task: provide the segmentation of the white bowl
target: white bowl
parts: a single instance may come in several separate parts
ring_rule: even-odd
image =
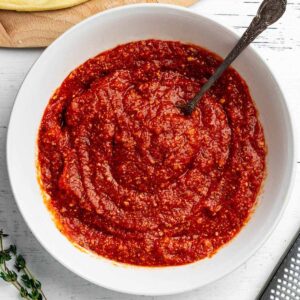
[[[143,4],[123,7],[107,11],[94,16],[82,22],[65,33],[44,51],[27,76],[17,96],[11,117],[8,133],[7,148],[7,160],[10,179],[14,194],[20,210],[33,233],[43,246],[60,262],[76,274],[98,285],[118,291],[135,294],[154,295],[172,294],[190,290],[212,282],[230,272],[247,260],[263,243],[275,227],[287,203],[287,196],[292,180],[294,168],[294,147],[293,134],[290,116],[283,94],[271,71],[252,48],[248,48],[233,65],[247,82],[260,114],[260,118],[264,128],[268,149],[267,165],[268,175],[256,210],[250,221],[236,238],[225,246],[213,257],[192,264],[176,267],[153,268],[126,266],[78,250],[61,234],[54,224],[41,196],[36,174],[35,161],[37,134],[42,115],[50,97],[69,72],[88,59],[103,51],[127,42],[151,38],[170,40],[177,40],[203,46],[224,57],[233,46],[238,38],[235,34],[215,22],[188,10],[174,6],[164,5]]]

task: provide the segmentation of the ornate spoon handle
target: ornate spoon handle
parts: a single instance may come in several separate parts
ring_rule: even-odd
[[[191,114],[197,105],[200,100],[208,89],[216,82],[223,73],[250,43],[269,26],[276,22],[284,13],[286,9],[287,0],[264,0],[258,10],[257,14],[254,18],[249,26],[236,45],[215,72],[203,86],[193,99],[188,102],[180,107],[183,113],[187,115]]]

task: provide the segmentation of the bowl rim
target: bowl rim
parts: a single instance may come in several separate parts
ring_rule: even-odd
[[[28,227],[43,248],[57,261],[70,271],[75,274],[86,280],[104,288],[123,293],[130,294],[153,296],[178,294],[193,290],[219,280],[232,272],[238,268],[257,252],[268,239],[275,229],[279,222],[289,202],[290,195],[295,181],[296,165],[296,148],[293,119],[290,108],[280,84],[271,66],[267,65],[265,61],[260,55],[257,50],[250,45],[249,47],[255,56],[269,72],[271,77],[276,84],[286,110],[287,122],[290,129],[291,129],[290,136],[291,158],[291,168],[289,172],[288,183],[286,187],[285,196],[282,202],[281,209],[266,234],[254,248],[229,270],[215,276],[215,280],[184,289],[175,287],[170,291],[151,292],[151,291],[140,293],[120,288],[115,285],[101,284],[96,280],[87,276],[83,273],[76,270],[71,266],[67,264],[55,253],[51,252],[46,243],[41,240],[35,232],[35,228],[32,224],[27,216],[23,213],[21,204],[22,200],[17,195],[16,186],[13,182],[12,161],[10,147],[13,138],[12,133],[13,124],[15,117],[15,112],[18,100],[22,91],[22,87],[32,70],[45,55],[63,39],[74,31],[95,19],[104,15],[120,11],[133,10],[141,8],[160,9],[160,8],[174,10],[192,16],[200,17],[221,27],[231,35],[238,39],[239,35],[232,29],[225,25],[218,22],[202,13],[191,11],[190,9],[171,4],[153,3],[143,3],[139,4],[132,4],[109,9],[98,13],[90,17],[85,19],[69,29],[49,45],[36,60],[29,69],[17,92],[11,112],[7,131],[6,146],[6,158],[9,181],[13,195],[19,210]]]

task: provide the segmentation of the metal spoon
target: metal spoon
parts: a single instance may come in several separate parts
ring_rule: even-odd
[[[258,10],[257,15],[256,15],[247,29],[236,45],[233,49],[228,55],[223,62],[195,96],[194,98],[185,104],[178,106],[185,115],[190,115],[193,111],[205,93],[219,78],[223,73],[232,63],[249,44],[261,33],[269,26],[276,22],[284,13],[286,9],[287,0],[264,0]]]

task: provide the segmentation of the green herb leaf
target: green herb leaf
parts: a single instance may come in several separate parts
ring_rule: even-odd
[[[21,276],[21,279],[24,285],[28,288],[32,288],[32,279],[30,278],[29,277],[27,274],[25,274]]]
[[[16,245],[10,245],[9,250],[8,248],[9,252],[10,252],[15,255],[16,255],[17,251],[17,249]]]
[[[2,271],[0,273],[0,279],[1,277],[4,281],[5,279],[6,274]]]
[[[0,264],[2,264],[7,261],[11,260],[11,255],[8,253],[10,252],[8,252],[4,250],[5,251],[0,251]]]
[[[28,291],[23,287],[21,287],[20,291],[20,295],[22,298],[26,298],[28,295]]]
[[[43,298],[41,294],[38,290],[36,290],[36,289],[32,291],[29,295],[32,300],[42,300]]]
[[[0,230],[0,265],[1,269],[0,274],[0,278],[7,282],[13,283],[13,285],[19,292],[21,297],[27,300],[47,300],[42,290],[40,281],[36,280],[29,270],[26,266],[26,261],[22,255],[17,255],[17,249],[16,245],[11,245],[6,249],[4,250],[3,242],[3,238],[9,236],[3,233],[3,230]],[[12,260],[12,255],[16,256],[15,265],[16,270],[22,274],[21,279],[21,284],[18,278],[17,272],[10,270],[6,264],[6,262]]]
[[[9,235],[8,234],[4,234],[2,229],[1,231],[0,229],[0,238],[3,237],[8,237]]]
[[[1,271],[0,276],[4,281],[9,282],[15,282],[17,279],[17,275],[14,271],[8,270],[6,272],[2,272]]]
[[[41,282],[37,280],[33,281],[35,282],[35,288],[40,290],[41,288]]]
[[[26,264],[26,262],[23,256],[22,255],[18,255],[16,259],[15,266],[15,267],[17,270],[19,272],[25,268]]]

